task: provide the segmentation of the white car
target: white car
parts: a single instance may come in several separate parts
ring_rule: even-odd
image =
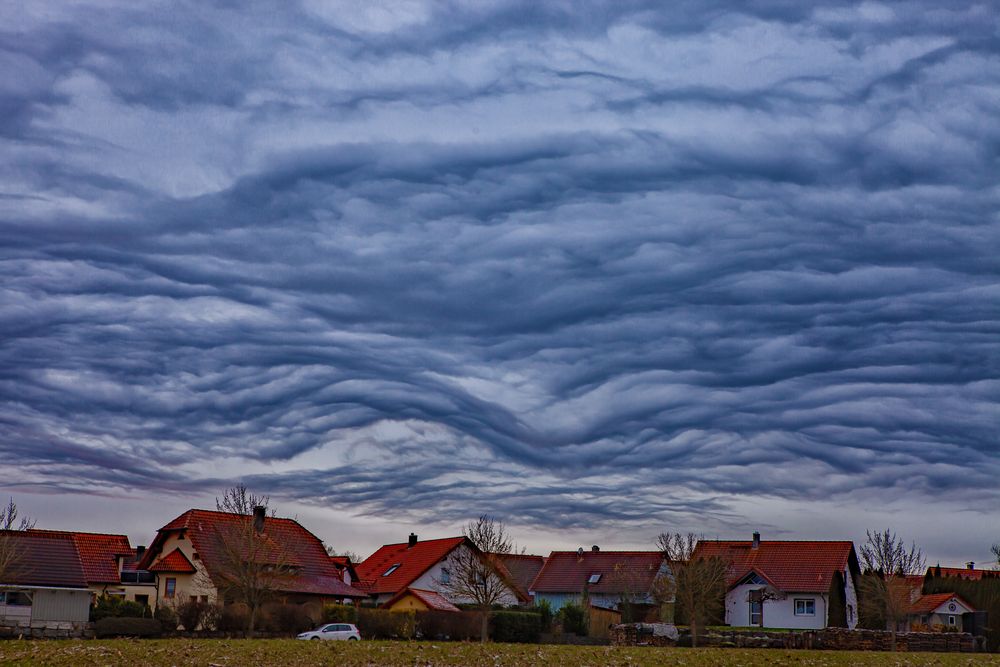
[[[320,627],[315,630],[303,633],[297,635],[297,639],[304,640],[360,640],[360,634],[356,626],[352,624],[340,623],[332,623]]]

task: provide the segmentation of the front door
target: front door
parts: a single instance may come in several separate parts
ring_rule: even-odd
[[[762,626],[762,601],[751,601],[749,604],[749,622],[751,626]]]

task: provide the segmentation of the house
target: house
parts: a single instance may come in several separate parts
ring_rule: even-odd
[[[435,611],[458,612],[461,610],[440,593],[433,591],[414,588],[406,588],[381,606],[390,611]]]
[[[455,569],[455,562],[460,550],[472,550],[478,554],[478,549],[466,537],[456,537],[419,541],[417,535],[411,533],[407,542],[385,545],[355,567],[361,580],[361,586],[377,604],[383,605],[408,588],[438,592],[448,597],[450,602],[457,604],[472,602],[469,600],[455,599],[447,593],[448,584]],[[498,574],[508,586],[509,592],[498,603],[509,606],[528,602],[527,594],[519,590],[505,570]]]
[[[956,629],[961,630],[963,626],[963,615],[972,613],[977,610],[957,594],[943,593],[921,595],[912,603],[909,611],[908,626],[912,629],[916,628],[932,630],[937,629]]]
[[[777,628],[820,629],[827,627],[855,628],[858,622],[856,584],[861,572],[852,541],[761,541],[759,533],[754,532],[752,541],[699,541],[692,558],[718,557],[728,563],[725,603],[725,624],[732,626],[751,626]]]
[[[661,578],[669,576],[669,566],[660,551],[602,551],[596,546],[589,550],[553,551],[545,560],[529,589],[537,603],[545,600],[555,612],[570,602],[582,604],[585,598],[595,607],[621,611],[623,603],[650,605],[654,603],[654,588]]]
[[[42,530],[32,528],[29,532],[36,535],[65,536],[73,541],[80,558],[85,578],[93,600],[102,595],[116,596],[155,608],[156,595],[154,578],[149,572],[127,571],[135,563],[135,554],[126,535],[67,531]]]
[[[88,621],[91,599],[91,592],[78,547],[71,534],[48,531],[0,531],[0,538],[19,556],[0,582],[0,626],[80,631]]]
[[[356,584],[359,580],[356,569],[356,564],[354,564],[348,556],[331,556],[330,561],[336,569],[342,581],[349,585]]]
[[[933,567],[928,568],[926,576],[939,578],[944,577],[958,578],[971,581],[979,581],[985,578],[991,578],[995,577],[1000,578],[1000,571],[992,570],[975,569],[975,562],[968,562],[964,568],[952,567],[943,567],[939,564]]]
[[[545,562],[545,558],[541,556],[522,554],[495,554],[499,561],[503,563],[510,575],[512,583],[516,585],[526,598],[534,600],[531,591],[531,586]]]
[[[138,563],[138,569],[155,573],[157,595],[160,601],[170,603],[191,600],[210,602],[219,600],[219,589],[229,570],[226,540],[253,524],[253,529],[239,534],[251,535],[254,561],[266,566],[283,565],[291,568],[291,575],[279,581],[279,600],[288,603],[300,603],[314,601],[321,603],[363,599],[365,593],[345,583],[326,551],[321,540],[294,520],[265,516],[264,508],[257,507],[253,517],[223,512],[194,509],[185,512],[158,530],[155,538]]]

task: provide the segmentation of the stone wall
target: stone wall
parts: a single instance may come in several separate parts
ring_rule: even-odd
[[[59,639],[82,638],[94,638],[93,623],[53,623],[37,622],[30,625],[20,625],[16,626],[0,625],[0,639]]]
[[[865,630],[831,629],[794,632],[776,632],[737,630],[713,630],[699,635],[699,646],[755,648],[885,651],[891,650],[891,634],[885,631]],[[897,633],[896,646],[898,652],[974,652],[982,649],[981,642],[968,633]],[[686,629],[682,630],[679,639],[675,641],[665,636],[655,636],[638,623],[612,627],[610,635],[612,645],[627,646],[647,645],[652,646],[691,645],[690,636]]]

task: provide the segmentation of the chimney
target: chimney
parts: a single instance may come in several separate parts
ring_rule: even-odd
[[[146,545],[138,545],[136,548],[136,557],[137,561],[143,557],[146,550]]]
[[[584,551],[583,547],[579,547],[577,551],[577,561],[582,563]]]
[[[408,549],[412,549],[417,544],[418,540],[418,536],[414,533],[411,532],[408,539]]]
[[[594,552],[598,552],[600,551],[600,547],[597,545],[593,545],[591,549],[593,553]]]
[[[253,510],[254,524],[254,530],[259,534],[263,532],[265,519],[266,508],[263,506],[255,506]]]
[[[753,531],[752,549],[758,549],[760,545],[760,533],[757,531]]]
[[[968,570],[972,570],[976,569],[974,567],[975,563],[973,562],[968,562],[967,561],[966,566]]]

